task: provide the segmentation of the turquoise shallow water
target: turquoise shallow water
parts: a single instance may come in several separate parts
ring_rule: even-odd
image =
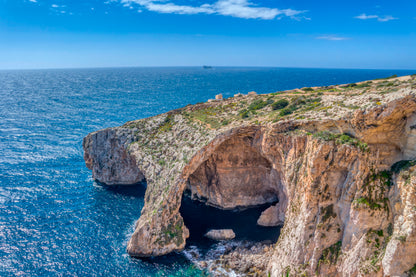
[[[303,69],[268,68],[122,68],[110,69],[37,70],[29,71],[0,71],[0,276],[195,276],[199,274],[182,253],[174,254],[160,259],[138,260],[129,258],[125,250],[127,242],[143,205],[144,186],[107,188],[94,183],[83,161],[82,138],[90,132],[103,128],[120,125],[127,121],[150,116],[189,104],[205,101],[220,92],[227,98],[238,92],[245,93],[253,90],[259,93],[266,93],[299,87],[347,83],[389,76],[393,74],[404,75],[415,73],[411,71]]]

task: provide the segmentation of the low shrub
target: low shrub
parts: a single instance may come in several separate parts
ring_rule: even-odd
[[[347,134],[335,134],[328,131],[321,131],[314,134],[314,137],[322,140],[327,141],[335,140],[335,143],[339,145],[344,144],[346,144],[358,147],[360,150],[365,151],[368,149],[368,145],[364,142],[362,142],[359,140]]]
[[[366,82],[364,83],[363,83],[356,85],[356,88],[363,88],[370,87],[371,82]]]
[[[261,109],[265,107],[269,104],[268,102],[261,99],[253,101],[250,105],[249,104],[248,110],[253,111]]]
[[[281,116],[283,116],[291,114],[293,111],[289,108],[285,108],[281,110],[279,114]]]
[[[345,87],[350,88],[357,87],[357,84],[356,83],[352,83],[350,84],[349,84]]]
[[[249,110],[245,109],[246,110],[241,110],[239,113],[239,114],[241,117],[241,118],[245,119],[243,118],[248,118],[249,116]]]
[[[284,108],[288,106],[289,105],[289,101],[285,99],[281,99],[277,101],[272,104],[272,109],[275,110],[279,110]]]

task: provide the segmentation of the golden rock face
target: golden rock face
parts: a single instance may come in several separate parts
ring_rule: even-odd
[[[280,276],[289,272],[289,275],[354,276],[362,275],[377,276],[402,276],[416,264],[416,221],[415,167],[407,167],[397,172],[390,169],[399,161],[416,159],[416,97],[414,77],[390,80],[387,86],[381,81],[350,87],[314,88],[310,95],[297,90],[281,94],[241,96],[213,103],[198,104],[151,118],[127,123],[120,127],[107,129],[90,134],[84,140],[85,159],[96,180],[110,184],[127,184],[146,178],[147,188],[144,207],[128,246],[129,255],[142,257],[163,255],[184,248],[189,233],[179,212],[182,196],[186,189],[190,190],[193,197],[205,199],[207,204],[226,209],[249,206],[279,201],[278,205],[269,208],[260,222],[284,221],[278,242],[268,257],[268,266],[263,269],[265,275]],[[289,114],[273,110],[271,102],[281,98],[289,99],[292,106]]]

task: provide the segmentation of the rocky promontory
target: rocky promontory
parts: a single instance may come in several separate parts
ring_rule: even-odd
[[[416,161],[416,75],[350,84],[299,89],[262,95],[247,95],[192,105],[150,118],[127,122],[123,126],[101,130],[90,134],[83,141],[86,165],[91,169],[94,179],[108,185],[133,184],[146,180],[147,186],[144,205],[127,249],[131,256],[140,257],[159,256],[184,249],[189,232],[179,211],[185,190],[193,198],[220,209],[244,208],[267,204],[271,206],[261,214],[257,224],[268,226],[283,225],[277,243],[265,251],[258,274],[274,276],[412,276],[416,271]],[[256,252],[257,258],[264,250]]]

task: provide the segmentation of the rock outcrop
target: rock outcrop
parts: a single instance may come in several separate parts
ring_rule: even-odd
[[[90,134],[84,140],[85,159],[96,180],[110,185],[137,183],[145,178],[147,182],[145,204],[128,247],[128,254],[138,257],[157,256],[184,249],[189,233],[179,212],[182,195],[187,189],[193,197],[223,210],[269,203],[279,203],[264,211],[257,223],[263,225],[284,224],[277,243],[267,256],[268,264],[263,274],[297,276],[317,274],[321,276],[404,276],[415,270],[416,258],[416,170],[411,161],[416,159],[416,79],[410,76],[405,78],[368,82],[346,86],[334,86],[330,88],[317,88],[311,93],[287,93],[238,97],[218,102],[190,106],[148,119],[130,122],[120,127],[107,129]],[[276,103],[285,98],[290,105],[283,108]]]
[[[258,225],[267,227],[283,225],[284,221],[284,213],[285,211],[281,208],[280,204],[276,204],[276,205],[270,207],[263,211],[257,222]]]
[[[209,230],[204,236],[213,240],[230,240],[235,238],[235,234],[233,230],[231,229],[211,229],[213,230]]]
[[[144,180],[144,176],[139,169],[133,156],[128,153],[125,146],[132,142],[132,137],[128,131],[118,128],[111,128],[101,131],[92,133],[83,140],[83,148],[89,150],[84,152],[84,157],[87,167],[92,170],[92,177],[102,183],[109,185],[113,185],[117,184],[122,185],[127,185],[136,184]]]

